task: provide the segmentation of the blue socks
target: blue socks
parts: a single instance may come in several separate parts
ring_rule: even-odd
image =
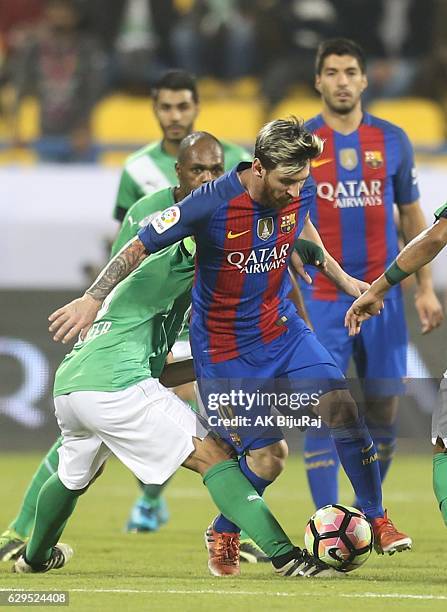
[[[304,459],[306,472],[309,486],[315,507],[320,508],[326,505],[336,503],[338,499],[338,481],[339,459],[334,443],[326,426],[324,424],[321,429],[310,428],[306,431],[304,451]]]
[[[266,487],[271,484],[272,481],[266,480],[256,475],[248,466],[246,456],[244,455],[239,458],[239,466],[244,475],[251,483],[259,495],[262,496]],[[227,519],[220,513],[214,522],[214,529],[220,533],[239,533],[240,529],[239,527]]]
[[[308,429],[305,436],[304,459],[308,483],[316,509],[328,504],[338,503],[338,481],[339,459],[336,447],[327,427],[323,426],[320,430]],[[369,429],[376,448],[381,482],[383,483],[392,461],[396,445],[396,424],[382,426],[370,425]],[[362,509],[361,501],[357,497],[353,503],[356,508]]]
[[[381,480],[377,452],[374,444],[366,426],[360,419],[351,425],[340,427],[331,428],[331,434],[341,462],[356,494],[360,508],[369,519],[380,517],[384,515],[382,500]]]
[[[390,425],[382,426],[373,425],[368,423],[368,427],[377,449],[380,471],[382,483],[383,482],[391,464],[394,455],[396,444],[396,424],[394,423]]]

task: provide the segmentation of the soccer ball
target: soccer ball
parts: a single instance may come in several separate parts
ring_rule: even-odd
[[[323,562],[342,572],[349,572],[361,566],[369,557],[372,549],[373,537],[371,527],[365,516],[358,510],[352,507],[337,505],[328,505],[321,508],[310,518],[305,531],[305,545],[309,552]]]

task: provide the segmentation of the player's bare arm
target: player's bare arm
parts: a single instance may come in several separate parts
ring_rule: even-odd
[[[415,296],[415,305],[422,327],[422,333],[427,333],[439,326],[444,318],[442,307],[433,289],[432,279],[430,267],[427,264],[417,271],[416,275],[418,287]],[[422,210],[418,201],[416,201],[411,204],[404,205],[399,207],[400,219],[402,233],[406,244],[426,229],[426,222]]]
[[[84,338],[94,321],[104,299],[118,283],[126,278],[149,255],[139,237],[135,237],[109,262],[92,285],[81,298],[76,299],[52,313],[49,317],[50,324],[49,331],[54,333],[53,340],[67,343],[79,334]]]
[[[447,245],[447,220],[441,218],[432,226],[414,238],[402,251],[384,274],[374,281],[369,289],[352,304],[345,317],[345,324],[348,328],[350,336],[359,333],[361,322],[379,313],[383,306],[383,300],[390,287],[415,272],[434,259],[437,254]]]
[[[370,286],[365,282],[348,275],[326,249],[322,240],[317,230],[310,219],[309,213],[305,221],[300,237],[314,242],[322,248],[325,256],[325,264],[321,269],[324,274],[341,290],[354,297],[358,297],[362,293]]]
[[[104,299],[116,285],[130,274],[148,255],[148,254],[143,244],[138,237],[135,237],[115,256],[103,270],[86,293],[101,303]]]
[[[294,275],[291,269],[289,267],[290,278],[292,286],[292,290],[287,297],[294,303],[297,311],[299,315],[305,322],[307,326],[311,329],[313,329],[312,324],[309,318],[302,294]],[[296,259],[300,262],[304,274],[307,274],[301,261],[298,256],[294,253],[292,256],[296,255]]]

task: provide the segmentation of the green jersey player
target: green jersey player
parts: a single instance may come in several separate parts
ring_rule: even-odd
[[[178,201],[205,182],[223,173],[223,153],[219,143],[213,136],[203,132],[192,133],[184,139],[180,147],[177,168],[179,185],[145,197],[132,208],[132,216],[129,212],[112,249],[114,255],[138,231],[140,223],[147,215],[164,208],[174,201]],[[57,470],[60,439],[50,450],[38,468],[26,492],[20,511],[7,530],[0,535],[0,560],[7,561],[16,555],[31,532],[34,519],[37,496],[43,484]],[[134,531],[142,527],[153,530],[157,528],[165,510],[160,492],[162,485],[144,485],[143,494],[138,500],[133,509],[128,523],[129,530]],[[161,308],[162,304],[154,303],[153,308]],[[164,362],[165,354],[162,350],[160,359]],[[172,316],[174,326],[176,324],[175,312]],[[163,368],[159,366],[154,376]],[[192,283],[192,270],[189,282]],[[170,349],[174,342],[169,342]]]
[[[190,73],[182,71],[169,71],[159,82],[153,90],[153,110],[163,135],[161,140],[150,144],[137,151],[128,158],[121,176],[114,212],[114,218],[121,222],[130,207],[143,196],[176,184],[177,179],[175,165],[181,140],[193,130],[194,123],[199,113],[199,101],[196,82]],[[241,161],[250,161],[251,157],[245,149],[233,143],[221,141],[224,150],[225,170],[229,170]]]

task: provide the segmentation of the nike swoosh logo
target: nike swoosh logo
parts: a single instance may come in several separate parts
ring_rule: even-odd
[[[325,454],[330,452],[330,451],[329,447],[328,449],[318,450],[320,451],[308,452],[304,452],[304,459],[308,459]]]
[[[334,160],[331,158],[326,158],[328,159],[316,160],[312,161],[311,163],[311,167],[313,168],[317,168],[328,163],[330,163]]]
[[[364,454],[370,451],[373,447],[374,442],[373,444],[373,442],[367,447],[362,448],[361,452]]]
[[[231,230],[228,232],[227,237],[229,239],[234,239],[246,234],[250,232],[251,231],[250,229],[242,232],[233,233]]]

